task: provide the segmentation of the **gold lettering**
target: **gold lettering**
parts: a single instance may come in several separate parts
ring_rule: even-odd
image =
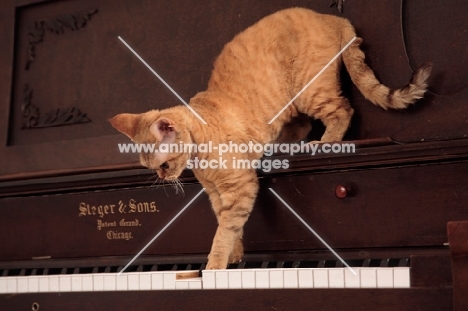
[[[79,205],[79,217],[83,216],[87,216],[87,211],[86,204],[85,202],[81,202]]]
[[[154,201],[150,202],[138,202],[134,199],[130,199],[129,201],[129,205],[130,209],[129,208],[129,213],[144,213],[157,212],[156,204]]]
[[[116,221],[112,222],[105,222],[99,219],[97,219],[97,230],[101,230],[102,228],[111,227],[116,227],[117,225]]]
[[[122,201],[121,199],[119,202],[119,212],[122,213],[126,213],[126,206]]]
[[[129,202],[130,209],[129,213],[132,213],[137,211],[136,201],[134,199],[130,199]]]
[[[141,224],[138,219],[136,219],[132,221],[126,221],[125,219],[121,219],[121,221],[119,223],[120,226],[133,226],[131,227],[141,226]]]
[[[121,232],[117,231],[109,230],[106,234],[107,239],[112,240],[127,240],[133,239],[132,232]]]

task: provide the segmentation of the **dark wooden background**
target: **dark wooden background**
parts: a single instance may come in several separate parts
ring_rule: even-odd
[[[129,141],[108,125],[107,118],[122,112],[143,112],[150,109],[170,107],[180,103],[116,37],[121,36],[186,100],[205,89],[215,57],[234,35],[268,14],[287,7],[299,6],[349,18],[365,42],[363,46],[369,63],[383,83],[395,88],[406,84],[414,68],[426,61],[434,62],[431,92],[415,106],[405,111],[383,111],[366,101],[344,77],[344,90],[357,110],[347,140],[389,137],[401,141],[442,140],[464,138],[468,133],[467,83],[468,66],[466,58],[468,43],[467,24],[464,12],[468,10],[468,2],[459,0],[448,3],[434,0],[390,1],[373,2],[361,0],[345,1],[343,13],[329,6],[330,0],[214,1],[205,0],[191,3],[182,0],[168,1],[141,0],[137,1],[52,1],[6,0],[0,4],[0,114],[0,180],[7,180],[134,167],[137,155],[118,154],[117,143]],[[39,117],[34,125],[47,127],[39,128],[26,122],[28,111]],[[56,122],[47,121],[47,115],[60,115]],[[66,120],[71,110],[74,117]]]
[[[186,196],[175,195],[173,189],[152,187],[154,175],[138,166],[136,154],[119,154],[116,143],[128,143],[128,139],[110,126],[107,119],[120,112],[143,112],[149,109],[171,107],[180,103],[117,38],[122,37],[186,100],[205,89],[215,57],[234,35],[268,14],[287,7],[300,6],[349,18],[363,39],[367,60],[382,82],[393,88],[404,86],[417,66],[427,60],[435,63],[430,92],[414,106],[404,111],[384,111],[366,102],[343,71],[343,91],[350,98],[356,112],[346,139],[359,143],[356,155],[290,156],[291,169],[261,174],[261,190],[252,217],[246,227],[245,250],[253,252],[320,250],[324,247],[308,234],[266,188],[273,188],[302,215],[335,247],[342,249],[411,248],[441,248],[446,239],[446,221],[467,219],[466,175],[468,154],[467,23],[465,15],[468,5],[467,1],[392,1],[346,0],[342,14],[326,0],[304,1],[186,1],[118,0],[54,1],[6,0],[0,4],[0,143],[0,260],[21,260],[39,256],[62,258],[97,256],[133,256],[200,188],[190,173],[184,173]],[[207,254],[216,226],[207,197],[203,194],[186,213],[146,254]],[[96,218],[78,218],[79,202],[101,205],[131,199],[148,202],[155,201],[160,213],[137,216],[144,226],[134,231],[134,242],[108,240],[96,228]],[[353,187],[353,195],[342,200],[334,197],[337,184]],[[114,215],[109,221],[122,219]]]

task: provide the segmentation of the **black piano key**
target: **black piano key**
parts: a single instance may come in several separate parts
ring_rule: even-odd
[[[382,259],[380,262],[380,267],[389,267],[389,263],[390,259],[386,258],[388,259]]]
[[[409,258],[401,258],[398,263],[398,267],[408,267],[409,265]]]
[[[362,264],[362,267],[370,267],[371,261],[371,259],[365,259]]]

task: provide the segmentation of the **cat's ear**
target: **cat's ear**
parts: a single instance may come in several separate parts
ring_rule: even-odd
[[[122,113],[124,114],[119,114],[108,120],[114,128],[126,135],[133,141],[138,129],[138,124],[140,120],[141,116],[138,114]]]
[[[172,143],[175,141],[176,135],[175,131],[176,127],[175,123],[171,120],[163,117],[164,118],[160,118],[153,123],[150,127],[150,133],[155,137],[158,142],[168,143]]]

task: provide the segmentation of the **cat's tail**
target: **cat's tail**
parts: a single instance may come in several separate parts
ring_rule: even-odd
[[[395,90],[390,89],[379,82],[372,71],[365,62],[365,56],[359,46],[362,42],[362,38],[356,38],[352,44],[344,51],[342,55],[344,63],[353,82],[364,96],[373,103],[381,107],[386,110],[389,108],[396,109],[401,109],[405,108],[422,98],[427,88],[427,80],[430,75],[432,68],[432,63],[425,63],[414,72],[408,85],[402,88]],[[343,48],[355,35],[354,29],[350,25],[344,30],[342,46]]]

